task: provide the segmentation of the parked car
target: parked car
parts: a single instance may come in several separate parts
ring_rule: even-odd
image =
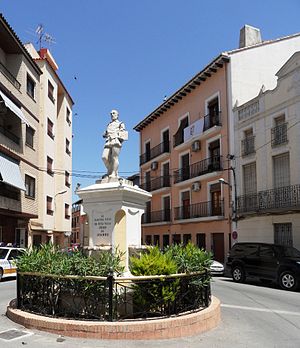
[[[17,268],[16,264],[16,260],[24,250],[24,249],[20,248],[8,247],[0,247],[0,282],[2,278],[16,276]]]
[[[215,260],[213,260],[212,265],[211,263],[210,270],[212,275],[224,275],[224,265],[221,263]]]
[[[248,243],[236,243],[232,248],[229,253],[226,265],[226,270],[230,271],[232,277],[235,282],[244,282],[249,277],[254,277],[260,280],[268,280],[275,281],[282,289],[289,290],[293,290],[297,289],[300,283],[300,251],[292,247],[280,245],[264,243],[246,242]]]

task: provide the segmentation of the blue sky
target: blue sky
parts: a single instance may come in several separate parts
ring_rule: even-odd
[[[110,110],[116,108],[129,131],[129,139],[124,145],[121,153],[119,173],[124,177],[139,171],[139,135],[133,130],[134,126],[162,102],[165,95],[169,96],[200,70],[222,51],[238,48],[239,30],[246,23],[261,29],[263,41],[300,32],[299,14],[300,10],[300,0],[273,1],[265,0],[240,1],[162,0],[56,0],[49,1],[21,0],[0,0],[0,10],[23,42],[36,41],[32,33],[39,23],[43,24],[46,31],[55,38],[56,43],[51,45],[50,49],[60,68],[59,73],[75,102],[73,124],[73,188],[78,181],[83,187],[94,182],[96,178],[82,178],[83,170],[89,175],[100,176],[105,170],[101,157],[103,145],[102,133],[110,119],[109,114]]]

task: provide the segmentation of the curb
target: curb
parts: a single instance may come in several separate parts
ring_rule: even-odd
[[[105,339],[120,339],[135,340],[164,339],[191,336],[215,328],[219,323],[221,318],[220,303],[218,298],[212,296],[210,307],[198,312],[171,318],[142,321],[126,322],[104,322],[84,321],[45,317],[16,309],[16,299],[11,301],[7,309],[7,317],[13,321],[30,329],[35,329],[48,332],[59,335],[82,338]]]

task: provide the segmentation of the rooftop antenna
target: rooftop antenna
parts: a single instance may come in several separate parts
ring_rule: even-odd
[[[41,49],[42,43],[42,41],[48,43],[49,45],[55,43],[56,43],[54,38],[48,33],[45,32],[43,24],[39,24],[36,29],[35,32],[35,33],[38,37],[38,41],[35,43],[39,44],[39,49]]]

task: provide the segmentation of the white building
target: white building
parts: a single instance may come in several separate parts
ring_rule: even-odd
[[[238,228],[238,241],[255,241],[293,245],[300,250],[300,150],[300,49],[287,60],[276,74],[278,78],[276,87],[271,90],[257,89],[258,96],[234,109],[235,119],[235,140],[238,205],[238,214],[240,218]],[[270,57],[270,64],[274,62]]]
[[[54,59],[48,49],[41,49],[38,53],[31,43],[25,46],[43,73],[40,78],[40,98],[39,107],[40,119],[39,126],[38,161],[39,165],[38,196],[38,218],[31,220],[32,243],[37,245],[43,242],[51,241],[56,244],[62,246],[67,244],[72,231],[71,226],[72,193],[71,186],[72,154],[72,111],[73,101],[58,75],[57,71],[58,67]]]

